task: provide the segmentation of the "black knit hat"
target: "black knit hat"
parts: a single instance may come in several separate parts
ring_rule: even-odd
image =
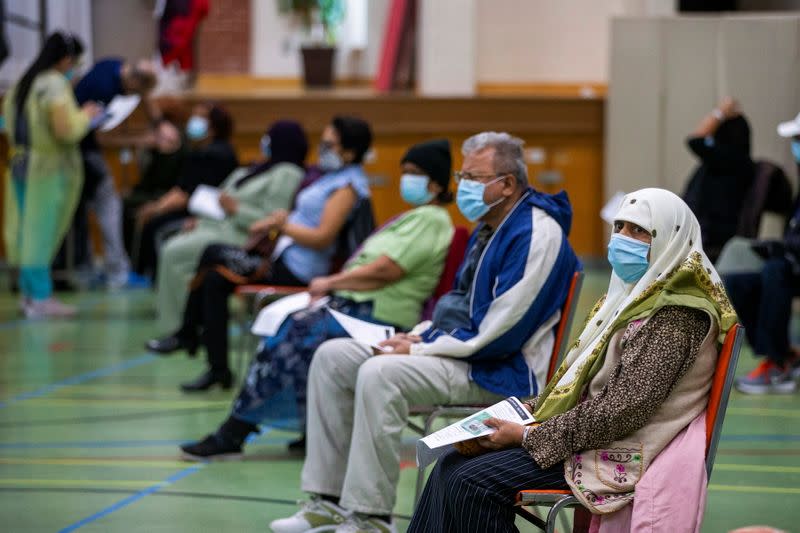
[[[437,139],[417,144],[412,146],[402,158],[401,163],[410,162],[424,170],[430,179],[442,187],[443,191],[439,196],[439,200],[443,202],[448,202],[452,200],[452,196],[449,192],[449,186],[452,169],[452,161],[449,141],[446,139]]]
[[[339,137],[340,144],[344,150],[353,150],[355,156],[352,162],[356,164],[362,163],[364,156],[371,146],[372,140],[372,133],[369,125],[365,120],[350,116],[337,116],[332,119],[332,124]]]

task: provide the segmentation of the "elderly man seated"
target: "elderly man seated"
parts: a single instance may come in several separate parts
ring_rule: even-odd
[[[351,339],[336,339],[322,344],[313,358],[308,381],[307,456],[302,473],[301,488],[312,496],[293,517],[272,521],[271,528],[275,533],[302,532],[325,526],[336,527],[336,532],[395,532],[390,516],[394,505],[400,468],[401,433],[407,422],[410,405],[461,403],[493,403],[508,395],[533,396],[543,387],[554,338],[553,332],[573,274],[580,265],[567,240],[572,212],[566,193],[550,196],[533,190],[528,183],[521,141],[506,133],[484,132],[467,139],[462,148],[464,160],[461,172],[456,173],[458,208],[470,221],[480,221],[471,238],[453,290],[442,297],[435,307],[432,321],[417,326],[410,335],[397,335],[384,343],[385,350],[377,354],[369,346]]]

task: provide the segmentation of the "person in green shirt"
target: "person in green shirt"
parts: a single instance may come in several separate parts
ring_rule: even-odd
[[[9,264],[19,268],[19,284],[22,297],[20,308],[28,318],[59,317],[75,315],[75,308],[54,300],[49,266],[72,219],[83,181],[83,168],[78,144],[89,130],[91,120],[103,111],[96,103],[88,102],[79,108],[70,82],[83,50],[81,41],[69,33],[55,32],[48,37],[36,59],[17,83],[4,95],[3,112],[9,139],[10,164],[5,179],[3,235]]]
[[[312,279],[308,289],[313,301],[330,295],[327,306],[355,318],[408,330],[418,322],[425,302],[432,294],[440,279],[454,231],[449,215],[444,206],[452,200],[449,185],[451,170],[450,146],[448,140],[435,140],[412,146],[402,159],[401,197],[415,208],[391,220],[369,237],[338,274]],[[275,336],[264,339],[262,348],[251,365],[244,385],[234,403],[232,413],[217,430],[200,441],[181,446],[183,457],[192,461],[241,456],[243,443],[249,434],[257,430],[257,424],[274,415],[274,398],[286,387],[292,387],[296,398],[298,419],[305,422],[307,376],[313,354],[318,346],[327,340],[348,335],[324,307],[319,309],[299,311],[286,319]],[[289,448],[303,448],[304,438],[291,444]]]

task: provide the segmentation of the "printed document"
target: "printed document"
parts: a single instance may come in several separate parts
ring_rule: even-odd
[[[266,306],[260,311],[251,328],[251,332],[255,335],[262,336],[272,336],[276,335],[281,326],[288,316],[296,312],[308,309],[317,309],[327,304],[330,298],[324,297],[311,304],[311,296],[307,291],[283,297],[272,303]]]
[[[509,421],[524,425],[534,423],[534,419],[519,399],[515,397],[510,397],[463,419],[419,440],[416,447],[417,465],[421,468],[428,466],[449,449],[448,445],[492,434],[497,430],[486,426],[483,422],[490,418],[495,418]]]
[[[395,329],[390,326],[379,325],[354,318],[328,307],[328,310],[331,314],[348,334],[354,339],[358,341],[363,342],[375,348],[386,351],[384,348],[377,346],[382,342],[392,337],[395,333]]]
[[[100,126],[100,131],[108,131],[113,129],[120,125],[137,107],[141,99],[139,95],[135,94],[129,95],[117,95],[112,99],[104,110],[104,114],[109,116]]]
[[[221,193],[220,189],[202,184],[197,186],[190,198],[188,204],[188,210],[192,215],[199,216],[215,220],[225,220],[226,214],[219,201]]]

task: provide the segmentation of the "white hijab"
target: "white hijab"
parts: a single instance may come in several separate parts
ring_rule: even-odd
[[[605,300],[581,334],[576,345],[570,350],[565,359],[569,366],[556,386],[562,387],[572,382],[583,364],[618,316],[650,286],[671,272],[685,261],[689,255],[698,252],[702,259],[702,264],[715,284],[721,282],[719,275],[702,249],[700,226],[695,216],[683,200],[673,193],[663,189],[647,188],[627,194],[613,220],[631,222],[648,231],[652,237],[649,267],[641,279],[628,285],[613,272]]]

